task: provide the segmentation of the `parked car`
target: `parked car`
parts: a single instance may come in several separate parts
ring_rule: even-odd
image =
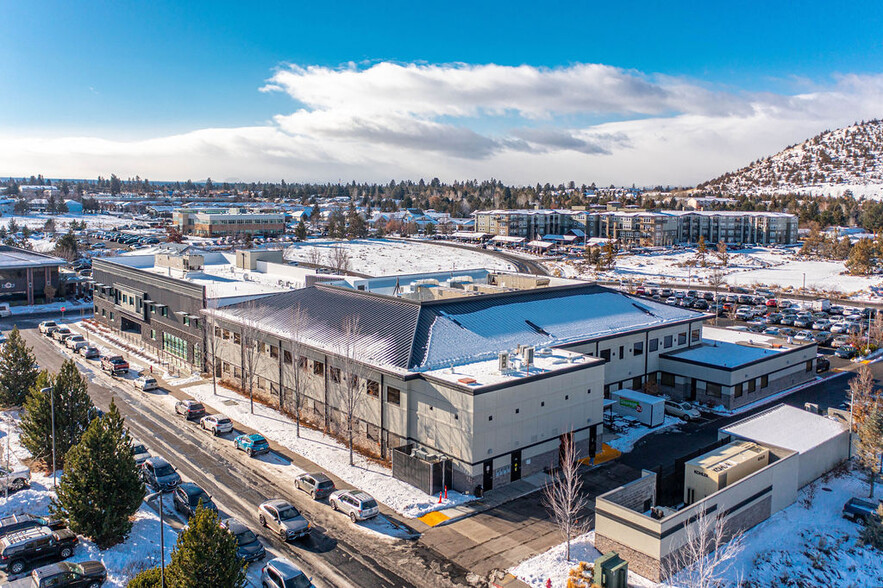
[[[52,332],[60,326],[54,321],[42,321],[39,325],[38,329],[40,333],[47,336],[51,336]]]
[[[265,438],[259,434],[253,433],[251,434],[244,434],[237,436],[234,440],[234,445],[236,449],[244,451],[251,457],[269,452],[270,448],[269,444]]]
[[[850,345],[845,345],[840,347],[835,350],[835,356],[846,359],[852,359],[858,355],[858,350],[854,347]]]
[[[193,517],[201,501],[203,507],[217,512],[217,507],[213,502],[210,496],[200,487],[196,484],[191,482],[185,482],[178,485],[173,492],[173,502],[175,510],[180,513],[185,514],[188,518]]]
[[[77,334],[73,334],[65,339],[64,344],[68,349],[77,350],[77,344],[88,345],[88,343],[83,335]]]
[[[160,457],[151,457],[142,462],[140,474],[143,481],[148,485],[157,490],[161,490],[165,492],[171,491],[181,483],[181,477],[169,463],[164,459]]]
[[[807,330],[802,330],[794,335],[793,339],[797,341],[814,342],[813,333]]]
[[[31,477],[31,472],[28,467],[21,465],[7,468],[4,464],[0,468],[0,491],[4,491],[7,487],[10,491],[16,491],[29,486]]]
[[[35,564],[48,561],[53,562],[71,557],[78,540],[77,535],[68,529],[61,529],[54,531],[46,527],[37,527],[11,533],[0,539],[0,567],[4,568],[9,574],[19,574]]]
[[[369,519],[379,515],[379,507],[375,499],[368,494],[359,490],[337,490],[330,495],[329,502],[333,510],[342,512],[350,517],[353,522]]]
[[[816,373],[820,373],[827,372],[830,368],[830,361],[826,357],[822,356],[818,356],[816,360]]]
[[[96,588],[102,585],[107,579],[107,573],[104,564],[99,561],[86,561],[77,563],[63,561],[35,569],[29,575],[4,585],[7,588]]]
[[[186,399],[176,402],[175,409],[176,414],[182,415],[187,420],[197,420],[205,415],[205,409],[202,404],[195,400],[190,399]]]
[[[129,370],[129,365],[120,355],[115,355],[111,356],[105,356],[101,358],[101,369],[110,374],[116,376],[127,374]]]
[[[100,357],[100,353],[97,347],[91,345],[87,345],[80,348],[76,351],[86,359],[95,359]]]
[[[0,518],[0,538],[14,532],[37,527],[47,527],[53,530],[65,528],[63,521],[46,516],[39,516],[28,514],[11,514]]]
[[[261,575],[261,583],[264,588],[312,588],[313,585],[311,581],[301,569],[289,560],[285,558],[275,558],[267,562],[268,563],[262,568]]]
[[[305,473],[295,477],[295,486],[299,489],[308,493],[314,501],[316,500],[328,497],[335,489],[334,483],[325,473]]]
[[[260,542],[254,532],[241,522],[234,518],[228,518],[220,522],[221,527],[226,529],[236,538],[237,544],[237,553],[245,562],[252,562],[260,560],[264,558],[266,554],[265,548]]]
[[[8,303],[0,303],[0,318],[6,318],[11,316],[12,314],[10,306]]]
[[[63,326],[59,326],[52,332],[51,337],[55,340],[63,343],[69,337],[73,336],[73,332],[67,327]]]
[[[681,418],[686,421],[701,419],[701,412],[688,402],[684,402],[672,400],[666,400],[664,408],[665,413]]]
[[[200,426],[205,430],[211,431],[213,435],[217,436],[218,435],[232,432],[233,426],[231,419],[221,414],[213,414],[211,415],[206,415],[200,419]]]
[[[148,448],[142,443],[133,440],[133,448],[134,458],[136,462],[136,465],[141,465],[145,461],[151,457]]]
[[[877,512],[878,507],[883,501],[880,501],[876,504],[870,501],[854,497],[851,497],[844,505],[842,511],[843,517],[851,520],[854,522],[863,522],[872,517],[879,516]]]
[[[285,500],[275,499],[262,503],[258,509],[258,519],[261,525],[277,533],[283,541],[287,541],[307,536],[311,533],[311,525],[295,507]]]
[[[835,349],[843,346],[849,345],[849,337],[845,335],[841,335],[833,339],[832,345]]]
[[[779,336],[780,334],[780,329],[776,327],[766,327],[768,328],[764,329],[763,334],[771,336]]]
[[[819,331],[813,335],[813,338],[816,343],[821,346],[829,346],[833,340],[833,337],[831,333],[827,331]]]
[[[158,389],[159,387],[156,379],[150,376],[143,376],[134,380],[133,383],[134,387],[143,391],[149,391]]]
[[[831,325],[831,320],[825,318],[821,319],[815,319],[811,327],[816,330],[824,330],[828,329]]]
[[[785,328],[780,328],[780,337],[785,337],[785,338],[794,336],[795,335],[797,331],[795,329],[788,327],[783,327]]]

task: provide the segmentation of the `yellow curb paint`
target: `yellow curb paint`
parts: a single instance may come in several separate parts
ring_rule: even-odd
[[[432,527],[436,526],[450,519],[451,518],[438,511],[434,511],[422,516],[417,519],[426,524]]]
[[[613,448],[606,444],[602,444],[602,451],[595,456],[594,461],[594,465],[598,465],[618,458],[622,455],[621,452]],[[592,461],[591,458],[584,458],[579,461],[584,465],[592,465]]]

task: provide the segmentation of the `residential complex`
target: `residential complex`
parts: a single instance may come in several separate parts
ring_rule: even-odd
[[[773,212],[698,211],[627,211],[529,210],[493,210],[475,212],[475,231],[479,233],[528,239],[542,238],[548,234],[561,234],[574,229],[583,231],[587,238],[602,238],[615,239],[626,245],[661,246],[698,242],[700,237],[711,243],[722,241],[729,244],[785,244],[798,242],[798,218],[792,214]]]
[[[253,212],[238,208],[222,209],[185,209],[173,211],[173,224],[181,233],[202,237],[231,237],[249,235],[275,236],[285,232],[285,217],[284,213]]]

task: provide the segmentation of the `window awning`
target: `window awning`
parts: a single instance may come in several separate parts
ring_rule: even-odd
[[[526,245],[529,247],[540,248],[545,249],[550,247],[554,244],[546,241],[531,241]]]
[[[187,316],[187,313],[184,311],[178,310],[180,311],[174,311],[174,314],[180,316]]]
[[[526,240],[522,237],[509,236],[501,235],[497,235],[490,240],[496,242],[517,243],[521,243]]]
[[[167,305],[165,304],[153,302],[152,305],[152,306],[157,307],[167,307]]]

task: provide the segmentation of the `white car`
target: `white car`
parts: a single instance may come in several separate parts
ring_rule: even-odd
[[[152,377],[148,376],[143,376],[138,378],[133,381],[133,385],[138,389],[144,391],[148,391],[158,389],[158,384],[156,379]]]
[[[697,420],[701,418],[701,414],[699,410],[694,407],[689,402],[685,402],[672,400],[666,400],[664,408],[665,413],[681,418],[686,421],[693,420]]]
[[[65,346],[69,349],[76,350],[78,347],[77,343],[81,343],[85,345],[89,345],[83,335],[76,334],[67,338],[64,342]]]
[[[338,490],[329,495],[329,502],[333,510],[342,512],[348,515],[354,523],[361,520],[366,520],[374,517],[379,514],[379,506],[375,499],[365,492],[358,490]]]
[[[793,339],[799,341],[814,341],[813,333],[811,331],[803,330],[798,332],[798,333],[794,335]]]
[[[38,328],[40,333],[44,335],[51,335],[54,330],[58,328],[58,324],[54,321],[44,321],[40,323]]]
[[[205,430],[212,432],[213,435],[218,436],[216,435],[232,432],[233,428],[233,423],[229,418],[221,414],[212,414],[204,416],[200,420],[200,426]]]
[[[832,343],[831,346],[836,349],[837,348],[848,345],[850,339],[848,336],[842,335],[835,338]]]
[[[816,330],[827,330],[831,325],[831,321],[828,319],[818,319],[813,323],[812,328]]]

